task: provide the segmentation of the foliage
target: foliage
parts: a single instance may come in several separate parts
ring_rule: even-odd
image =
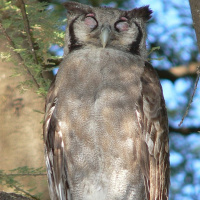
[[[37,93],[43,96],[45,96],[50,83],[50,81],[43,79],[43,73],[48,65],[53,63],[49,60],[52,60],[56,57],[49,52],[49,48],[52,43],[62,47],[63,43],[64,33],[61,28],[64,24],[65,20],[61,19],[53,10],[49,4],[35,0],[31,1],[27,1],[25,5],[25,12],[22,8],[22,2],[14,0],[7,1],[5,0],[0,0],[0,15],[1,31],[5,34],[1,34],[1,36],[8,40],[9,44],[10,52],[2,52],[0,57],[4,60],[14,62],[16,66],[18,66],[15,70],[15,76],[23,74],[28,74],[27,81],[19,84],[19,88],[23,88],[24,85],[29,88],[33,87],[35,84],[37,87]],[[25,13],[26,14],[26,18],[22,15]],[[30,25],[27,27],[26,21]],[[26,31],[30,27],[30,32]]]
[[[7,41],[9,50],[9,52],[1,52],[0,57],[3,61],[10,61],[14,63],[16,67],[13,71],[13,76],[19,76],[24,75],[28,78],[24,81],[19,82],[18,88],[23,92],[29,89],[33,89],[41,96],[45,97],[46,94],[51,81],[43,78],[43,73],[53,69],[56,64],[54,63],[55,57],[49,50],[50,44],[55,44],[61,47],[63,46],[64,31],[61,29],[65,22],[54,10],[49,4],[35,0],[25,2],[25,14],[22,5],[23,1],[9,0],[11,1],[4,0],[0,0],[0,30],[1,32],[0,37]],[[9,188],[13,188],[15,192],[20,193],[34,199],[41,199],[42,194],[37,192],[37,188],[33,182],[29,180],[26,187],[30,188],[28,191],[24,189],[24,185],[21,184],[20,179],[21,177],[36,176],[44,176],[46,181],[46,174],[42,168],[29,168],[25,166],[8,171],[11,173],[0,170],[0,184]],[[26,31],[28,27],[30,31]]]

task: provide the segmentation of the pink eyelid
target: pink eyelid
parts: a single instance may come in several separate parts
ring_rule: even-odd
[[[90,28],[93,29],[97,26],[97,22],[93,16],[86,16],[85,21],[84,19],[85,25],[86,25]]]
[[[90,13],[85,16],[87,17],[95,17],[95,14],[94,13]]]
[[[120,31],[127,31],[129,27],[128,23],[124,21],[122,21],[116,24],[116,28]]]
[[[127,21],[129,20],[125,17],[121,17],[120,20]]]

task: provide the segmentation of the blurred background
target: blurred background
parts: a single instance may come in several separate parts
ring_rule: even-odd
[[[171,176],[170,195],[170,200],[200,200],[200,135],[198,131],[200,131],[200,91],[198,87],[189,111],[181,126],[179,126],[186,109],[195,86],[195,81],[197,77],[196,72],[197,68],[200,64],[200,57],[197,45],[195,33],[190,9],[189,0],[128,0],[118,0],[114,1],[106,0],[80,0],[79,2],[96,6],[104,6],[115,7],[127,10],[145,5],[149,5],[153,12],[152,18],[147,25],[147,31],[148,35],[147,42],[147,47],[150,53],[149,56],[150,61],[158,73],[162,85],[169,118],[169,124]],[[62,58],[63,52],[63,39],[66,26],[66,12],[60,3],[67,1],[57,0],[38,0],[38,2],[47,2],[48,5],[45,4],[45,9],[50,11],[56,16],[58,16],[60,33],[61,35],[59,42],[53,41],[47,41],[51,43],[48,52],[52,57],[58,57]],[[56,75],[57,67],[56,62],[54,62],[53,71]],[[6,151],[1,148],[1,154]],[[42,120],[41,116],[36,118]],[[39,163],[36,167],[40,167]],[[39,152],[43,151],[40,148]],[[43,199],[47,198],[43,196]]]

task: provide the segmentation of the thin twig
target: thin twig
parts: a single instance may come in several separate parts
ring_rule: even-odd
[[[184,116],[183,116],[181,121],[178,126],[181,126],[183,122],[189,111],[191,105],[193,101],[194,96],[196,91],[200,76],[200,66],[198,66],[197,69],[197,77],[195,83],[194,89],[190,100],[185,112]]]
[[[29,30],[31,30],[29,21],[28,17],[26,13],[26,10],[24,0],[18,0],[18,1],[20,4],[20,8],[22,15],[24,23],[25,30],[27,35],[29,46],[30,44],[30,51],[33,56],[34,60],[36,64],[39,64],[37,57],[35,47],[34,49],[33,41],[31,35],[31,31]],[[45,84],[45,81],[43,76],[41,72],[39,75],[41,79],[43,84]]]
[[[33,199],[37,200],[41,200],[40,199],[34,196],[20,188],[14,185],[13,186],[14,188],[19,191],[22,192]]]
[[[10,177],[15,176],[13,177],[22,176],[46,176],[46,174],[39,173],[37,174],[32,174],[26,173],[28,174],[8,174],[0,175],[0,177],[5,176],[12,176]]]
[[[6,38],[10,46],[12,47],[13,54],[18,58],[20,63],[24,68],[27,72],[28,74],[34,82],[38,89],[40,88],[40,86],[35,78],[29,69],[24,63],[24,61],[20,54],[17,52],[13,50],[14,49],[16,49],[15,45],[11,38],[10,37],[7,33],[5,29],[3,27],[1,21],[0,24],[0,30],[1,30],[3,34]]]
[[[22,0],[18,0],[20,3],[20,8],[22,15],[24,23],[26,34],[27,32],[27,36],[30,47],[30,50],[34,58],[36,64],[38,64],[39,63],[37,58],[33,43],[31,36],[30,27],[30,26],[27,14],[26,15],[26,10],[24,1]]]

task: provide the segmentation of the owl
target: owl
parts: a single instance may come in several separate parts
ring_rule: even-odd
[[[169,176],[168,120],[161,86],[158,77],[151,64],[147,61],[146,38],[145,24],[151,17],[152,11],[146,6],[126,11],[113,8],[101,7],[93,7],[74,2],[68,2],[64,4],[68,12],[65,47],[63,60],[60,66],[57,75],[49,90],[46,101],[46,112],[43,126],[46,162],[50,196],[52,200],[168,200]]]

